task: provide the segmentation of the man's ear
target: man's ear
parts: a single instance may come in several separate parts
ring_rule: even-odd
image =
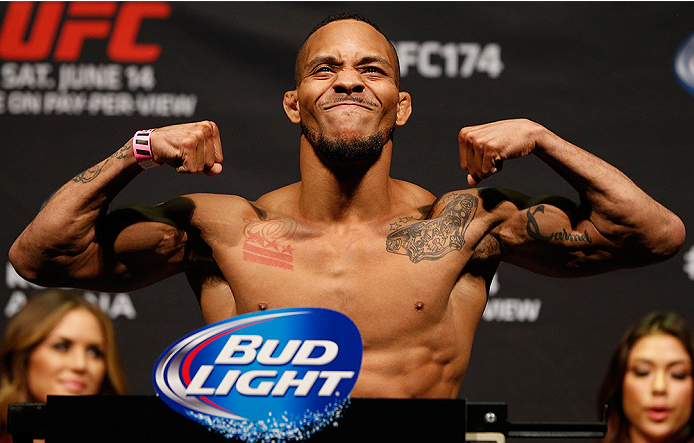
[[[396,126],[402,126],[406,123],[410,116],[412,112],[412,108],[411,97],[409,93],[405,92],[399,92],[399,100],[397,108]]]
[[[298,101],[297,90],[294,90],[285,92],[283,100],[283,106],[286,113],[292,123],[299,124],[300,122],[299,103]]]

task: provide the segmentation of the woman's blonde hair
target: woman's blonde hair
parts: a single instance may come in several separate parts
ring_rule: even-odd
[[[49,334],[57,325],[67,312],[77,309],[86,309],[96,317],[101,326],[105,341],[104,353],[106,373],[98,395],[122,395],[127,393],[127,386],[113,326],[111,320],[100,308],[88,301],[81,295],[73,291],[50,289],[34,294],[26,304],[8,323],[0,345],[0,434],[5,432],[8,406],[12,403],[32,402],[28,391],[27,374],[29,357],[33,351]]]

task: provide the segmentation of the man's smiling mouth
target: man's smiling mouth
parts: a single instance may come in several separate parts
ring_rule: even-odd
[[[350,98],[351,99],[340,99],[334,100],[322,106],[324,110],[328,110],[337,108],[342,107],[356,107],[363,108],[369,110],[373,110],[376,106],[372,103],[366,100]]]

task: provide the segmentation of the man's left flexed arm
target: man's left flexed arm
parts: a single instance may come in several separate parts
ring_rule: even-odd
[[[459,143],[461,166],[468,171],[468,183],[472,186],[500,171],[504,161],[534,154],[550,166],[577,190],[581,198],[581,205],[588,208],[585,214],[601,235],[642,264],[652,263],[666,259],[677,253],[684,241],[686,228],[680,218],[649,196],[624,174],[613,166],[584,150],[564,140],[541,125],[525,119],[499,121],[477,126],[465,127],[459,131]]]

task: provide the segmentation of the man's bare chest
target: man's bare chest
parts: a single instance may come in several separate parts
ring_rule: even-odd
[[[404,302],[414,307],[418,301],[429,305],[437,299],[446,299],[466,262],[466,254],[462,247],[449,247],[449,253],[443,252],[441,234],[416,232],[409,240],[410,245],[394,244],[393,232],[402,237],[403,232],[389,225],[379,229],[356,227],[329,228],[322,232],[308,231],[292,220],[250,221],[245,228],[243,240],[239,244],[215,249],[215,258],[234,295],[237,305],[243,310],[253,310],[258,306],[270,308],[305,305],[342,309],[346,305],[360,305],[370,298],[370,305],[379,301],[392,305]],[[406,248],[420,248],[417,254]]]
[[[227,228],[207,231],[206,239],[213,252],[214,259],[239,304],[252,299],[254,304],[261,298],[300,300],[309,297],[312,305],[331,304],[331,297],[344,301],[362,294],[388,297],[405,294],[435,294],[436,298],[446,296],[458,279],[467,262],[473,255],[479,229],[469,230],[477,212],[477,198],[467,194],[449,194],[440,200],[433,216],[422,219],[415,210],[378,221],[342,223],[311,223],[295,218],[283,216],[244,219],[242,224],[235,223],[234,233],[227,232]],[[237,239],[230,243],[229,238]],[[231,225],[217,224],[222,227]]]

